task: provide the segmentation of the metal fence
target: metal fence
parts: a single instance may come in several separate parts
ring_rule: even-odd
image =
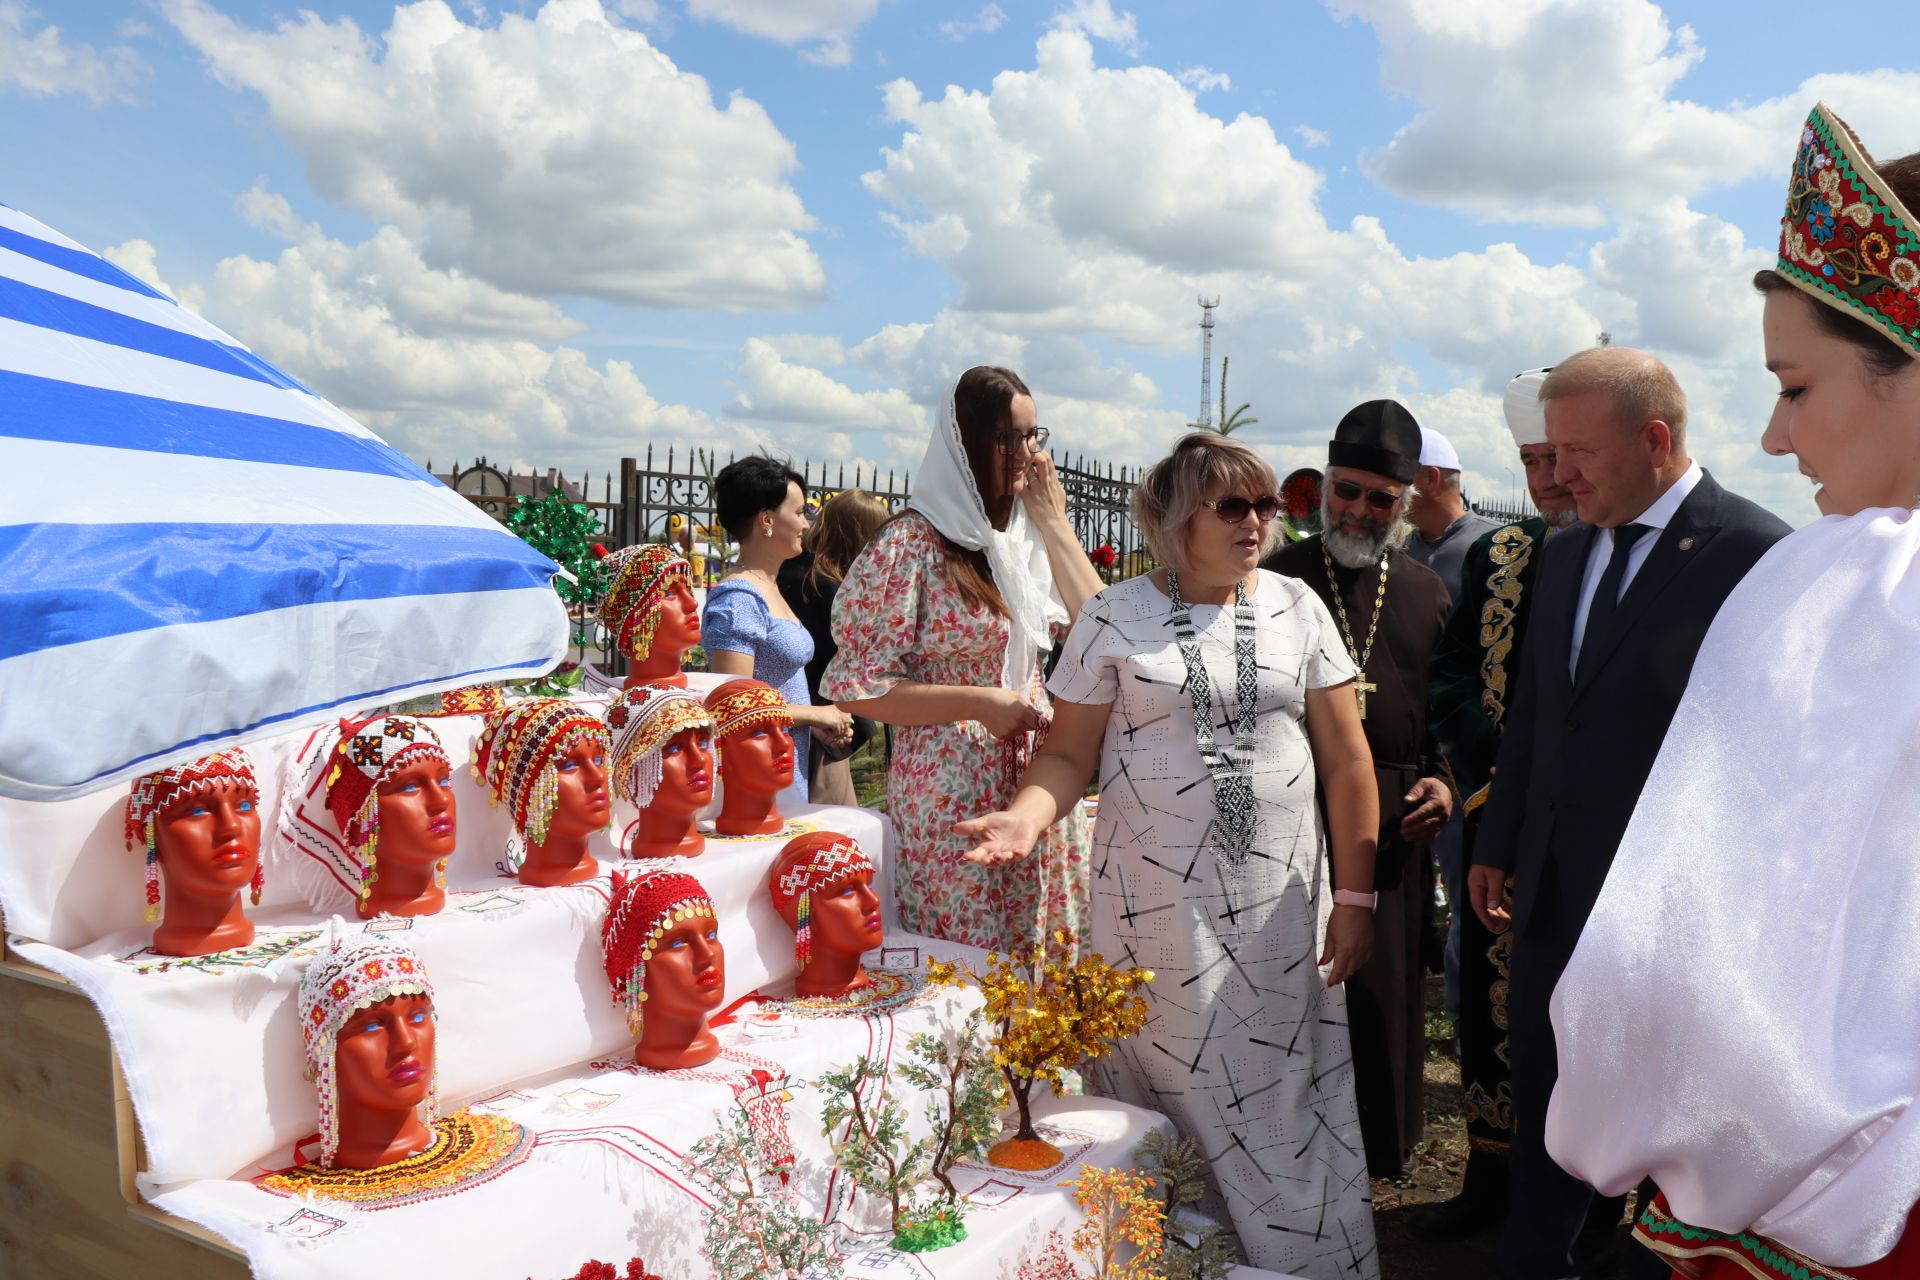
[[[697,583],[708,586],[723,575],[729,555],[726,533],[718,526],[712,478],[733,456],[723,459],[702,449],[670,446],[662,457],[649,448],[643,458],[621,458],[619,471],[570,478],[599,522],[603,543],[610,548],[649,542],[677,544],[689,553]],[[1128,504],[1138,474],[1132,469],[1067,457],[1059,459],[1059,472],[1080,542],[1090,553],[1104,546],[1113,548],[1114,575],[1144,564],[1144,541],[1130,519]],[[847,489],[864,489],[898,512],[912,495],[910,473],[802,461],[799,466],[810,503],[819,504]]]
[[[609,548],[651,542],[680,544],[689,554],[696,582],[707,586],[721,578],[730,555],[726,534],[718,527],[712,477],[734,457],[722,459],[704,449],[670,446],[661,458],[649,447],[643,458],[621,458],[618,473],[606,472],[596,481],[588,472],[571,479],[600,525],[602,540]],[[1139,470],[1071,456],[1058,458],[1058,468],[1080,544],[1091,553],[1110,546],[1113,566],[1102,574],[1115,581],[1150,568],[1150,556],[1128,508]],[[897,512],[912,494],[910,473],[804,462],[799,463],[809,500],[818,504],[847,489],[865,489]],[[1476,501],[1469,504],[1475,512],[1504,521],[1526,520],[1535,514],[1530,505]]]

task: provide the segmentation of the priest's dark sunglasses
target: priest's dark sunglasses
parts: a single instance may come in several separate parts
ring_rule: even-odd
[[[1237,523],[1245,519],[1249,512],[1255,513],[1262,524],[1272,521],[1278,514],[1281,506],[1279,497],[1270,495],[1256,500],[1236,496],[1215,500],[1204,500],[1205,504],[1225,523]]]
[[[1379,512],[1390,512],[1401,499],[1402,493],[1389,490],[1367,488],[1351,480],[1337,480],[1332,482],[1332,489],[1335,496],[1343,502],[1352,502],[1365,495],[1368,506]]]
[[[1043,450],[1049,437],[1049,431],[1044,428],[1038,428],[1024,433],[1002,432],[998,438],[999,449],[1004,455],[1015,457],[1025,454],[1037,453]]]

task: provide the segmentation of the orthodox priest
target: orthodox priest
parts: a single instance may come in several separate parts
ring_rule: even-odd
[[[1430,728],[1465,807],[1461,865],[1444,868],[1460,960],[1461,990],[1458,1026],[1469,1154],[1461,1192],[1451,1200],[1415,1212],[1408,1220],[1413,1234],[1431,1240],[1461,1239],[1502,1220],[1507,1209],[1507,1155],[1512,1125],[1512,1099],[1508,1063],[1506,992],[1510,975],[1511,932],[1490,933],[1468,905],[1464,885],[1480,814],[1488,793],[1501,727],[1515,687],[1539,563],[1536,552],[1553,532],[1577,521],[1574,497],[1554,480],[1555,456],[1537,393],[1550,368],[1525,371],[1511,380],[1504,397],[1504,412],[1538,516],[1499,528],[1478,538],[1465,553],[1462,587],[1433,658],[1430,674]]]
[[[1423,1130],[1424,1012],[1421,949],[1433,896],[1428,844],[1445,824],[1453,804],[1427,730],[1429,662],[1445,621],[1450,598],[1439,577],[1400,550],[1422,447],[1421,430],[1409,410],[1389,399],[1360,404],[1340,421],[1330,444],[1322,496],[1322,532],[1278,550],[1263,567],[1306,582],[1331,612],[1358,672],[1355,688],[1378,779],[1381,817],[1376,868],[1376,919],[1373,957],[1346,985],[1362,1134],[1372,1177],[1398,1177],[1406,1171]]]

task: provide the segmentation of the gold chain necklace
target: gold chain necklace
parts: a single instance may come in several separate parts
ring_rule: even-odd
[[[1323,536],[1322,552],[1325,568],[1344,642],[1351,658],[1356,662],[1358,669],[1355,684],[1360,719],[1366,719],[1368,694],[1378,691],[1378,686],[1366,681],[1366,670],[1383,610],[1388,575],[1389,553],[1383,551],[1379,566],[1379,582],[1364,650],[1356,645],[1344,606],[1343,595],[1334,570],[1334,565]]]

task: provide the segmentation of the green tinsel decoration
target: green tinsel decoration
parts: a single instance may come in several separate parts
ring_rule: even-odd
[[[555,590],[571,606],[592,604],[605,592],[606,574],[593,546],[601,534],[598,521],[584,503],[570,501],[557,489],[538,499],[516,498],[504,519],[507,527],[525,541],[573,574],[577,583],[558,576],[554,581]]]

